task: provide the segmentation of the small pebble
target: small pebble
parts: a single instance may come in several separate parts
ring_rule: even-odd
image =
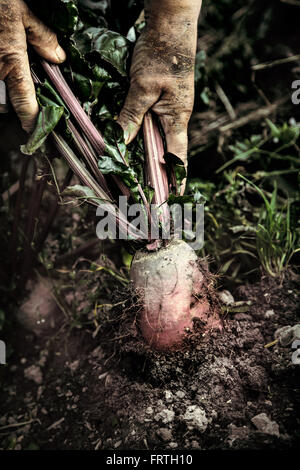
[[[276,436],[279,437],[279,427],[277,423],[273,421],[272,422],[265,413],[260,413],[262,414],[257,415],[251,419],[252,424],[253,423],[257,430],[263,433]]]
[[[165,392],[165,398],[168,403],[171,403],[173,400],[173,395],[171,391],[167,390]]]
[[[160,421],[164,424],[166,424],[170,423],[174,420],[175,414],[174,410],[164,409],[160,412],[158,413],[154,416],[155,421]]]
[[[178,446],[179,445],[175,442],[170,442],[169,447],[172,449],[176,449]]]
[[[232,305],[235,303],[234,298],[231,293],[227,290],[223,290],[223,291],[218,292],[219,297],[222,303],[228,306],[231,305]]]
[[[265,313],[265,315],[264,315],[266,319],[271,318],[275,315],[275,313],[273,309],[269,310],[268,309]]]
[[[156,433],[164,442],[168,442],[172,440],[172,431],[166,428],[160,428]]]

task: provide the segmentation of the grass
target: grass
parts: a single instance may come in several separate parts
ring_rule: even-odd
[[[241,284],[260,272],[261,268],[271,277],[281,277],[289,266],[293,266],[295,271],[300,244],[300,194],[298,181],[300,170],[300,154],[298,145],[300,129],[299,125],[292,119],[279,125],[269,120],[260,123],[252,134],[245,138],[240,138],[234,142],[230,141],[224,149],[226,161],[208,181],[195,179],[189,182],[203,194],[206,200],[205,216],[205,245],[201,254],[205,256],[210,255],[213,259],[213,268],[223,276],[225,284]]]
[[[258,256],[262,267],[271,277],[280,277],[289,265],[291,259],[294,254],[300,251],[300,248],[296,248],[297,236],[291,231],[290,208],[290,202],[288,199],[284,207],[278,208],[278,194],[276,181],[275,187],[269,199],[260,188],[242,175],[239,176],[254,188],[263,200],[264,204],[261,209],[256,232],[256,247]]]

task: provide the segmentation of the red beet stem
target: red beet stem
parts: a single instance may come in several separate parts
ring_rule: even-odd
[[[69,87],[58,66],[56,65],[50,64],[43,60],[42,65],[64,101],[87,137],[95,150],[99,155],[103,155],[105,148],[105,143],[101,135],[81,106],[81,105]]]
[[[144,118],[144,123],[143,128],[145,149],[147,169],[146,173],[148,179],[147,183],[154,189],[154,203],[163,210],[163,220],[167,223],[169,219],[169,214],[166,202],[169,196],[167,172],[166,169],[166,165],[163,157],[164,155],[164,148],[162,138],[159,129],[150,112],[147,112]]]

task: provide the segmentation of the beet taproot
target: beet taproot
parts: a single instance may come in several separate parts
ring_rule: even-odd
[[[133,258],[130,274],[133,285],[141,299],[142,308],[138,320],[139,328],[146,342],[153,348],[164,351],[178,348],[189,333],[193,332],[193,320],[199,319],[205,330],[213,328],[222,329],[221,321],[214,311],[207,297],[206,280],[200,269],[196,253],[187,243],[181,240],[172,240],[168,245],[152,252],[138,251]]]

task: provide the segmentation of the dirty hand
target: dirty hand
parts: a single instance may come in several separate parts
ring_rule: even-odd
[[[38,107],[33,82],[31,78],[29,63],[27,53],[27,41],[32,45],[39,55],[52,62],[59,64],[65,60],[65,53],[58,43],[56,35],[39,20],[29,9],[23,0],[0,0],[0,80],[5,80],[11,102],[15,110],[21,121],[22,126],[24,130],[29,131],[33,129],[38,111]]]
[[[146,26],[135,46],[130,73],[131,85],[123,108],[119,117],[119,122],[123,128],[126,143],[132,142],[142,123],[144,115],[150,108],[158,115],[165,133],[167,147],[167,151],[176,154],[186,165],[187,155],[187,126],[192,111],[194,99],[194,64],[196,49],[198,17],[202,0],[145,0],[145,12]]]

